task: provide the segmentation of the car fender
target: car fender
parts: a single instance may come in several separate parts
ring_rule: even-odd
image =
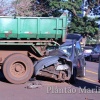
[[[39,74],[39,71],[43,69],[44,68],[51,66],[50,65],[58,63],[58,60],[65,60],[68,65],[71,66],[71,70],[73,70],[72,66],[72,62],[68,59],[67,60],[63,57],[55,56],[49,56],[47,57],[46,57],[36,63],[34,67],[34,74],[35,76]],[[66,69],[66,66],[63,66],[63,69]]]
[[[41,69],[42,71],[42,69],[47,67],[58,62],[59,58],[58,56],[50,56],[46,57],[41,60],[37,61],[37,62],[34,67],[34,74],[37,75],[38,74]]]

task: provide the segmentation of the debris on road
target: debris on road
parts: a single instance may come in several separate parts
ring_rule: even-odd
[[[32,82],[28,84],[26,88],[29,89],[34,89],[42,87],[42,83],[39,81],[36,80],[32,81]]]

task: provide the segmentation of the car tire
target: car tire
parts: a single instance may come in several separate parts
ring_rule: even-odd
[[[80,77],[85,77],[86,75],[86,66],[82,67],[82,68],[81,72]]]
[[[93,61],[92,58],[92,56],[90,56],[89,59],[89,61]]]
[[[87,61],[89,61],[90,60],[90,56],[89,56],[84,59]]]
[[[72,74],[70,79],[71,80],[69,80],[71,84],[72,84],[76,83],[76,79],[77,71],[75,67],[73,70],[73,76]]]

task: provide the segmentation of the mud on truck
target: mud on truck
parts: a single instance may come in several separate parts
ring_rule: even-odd
[[[34,73],[34,66],[35,62],[41,60],[45,55],[47,45],[48,46],[57,46],[63,42],[65,41],[66,36],[67,18],[66,14],[61,15],[63,16],[57,17],[18,17],[0,16],[0,67],[6,79],[10,82],[15,84],[19,84],[24,83],[30,79]],[[70,63],[66,61],[66,65],[67,63],[69,68],[70,66],[72,69],[71,61]],[[63,62],[64,59],[62,58],[61,61],[58,62]]]

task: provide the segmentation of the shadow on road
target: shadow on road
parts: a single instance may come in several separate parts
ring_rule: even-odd
[[[80,79],[77,79],[75,84],[71,84],[76,87],[80,87],[84,89],[85,86],[87,90],[88,89],[94,89],[98,87],[100,92],[100,87],[99,83],[94,83],[88,82],[84,80]],[[36,79],[36,80],[41,81],[46,81],[54,83],[60,83],[62,82],[56,81],[56,80],[44,77],[42,77],[38,76]],[[5,78],[2,72],[0,70],[0,81],[5,83],[9,83]],[[66,82],[66,84],[68,83],[70,82]],[[33,80],[32,79],[32,81],[33,81]]]
[[[97,83],[91,83],[83,80],[77,79],[77,80],[75,84],[73,84],[73,86],[78,87],[80,87],[84,89],[84,88],[89,89],[97,89],[95,88],[99,89],[100,92],[100,87],[99,83],[95,84]]]
[[[2,72],[0,70],[0,81],[2,82],[9,83],[5,78]]]
[[[98,63],[99,63],[99,60],[94,60],[92,61],[85,59],[87,61],[91,63],[91,62]]]
[[[84,89],[84,88],[89,89],[97,89],[95,88],[99,89],[100,92],[100,87],[99,83],[96,83],[88,82],[84,80],[80,79],[76,79],[76,83],[70,85],[72,85],[76,87],[80,87]],[[61,82],[51,79],[43,77],[37,77],[37,80],[42,81],[46,81],[56,83],[61,83]],[[68,83],[69,84],[68,80],[66,83],[67,84]]]
[[[45,81],[57,83],[61,83],[60,82],[53,79],[41,76],[37,76],[36,79],[40,81]]]

